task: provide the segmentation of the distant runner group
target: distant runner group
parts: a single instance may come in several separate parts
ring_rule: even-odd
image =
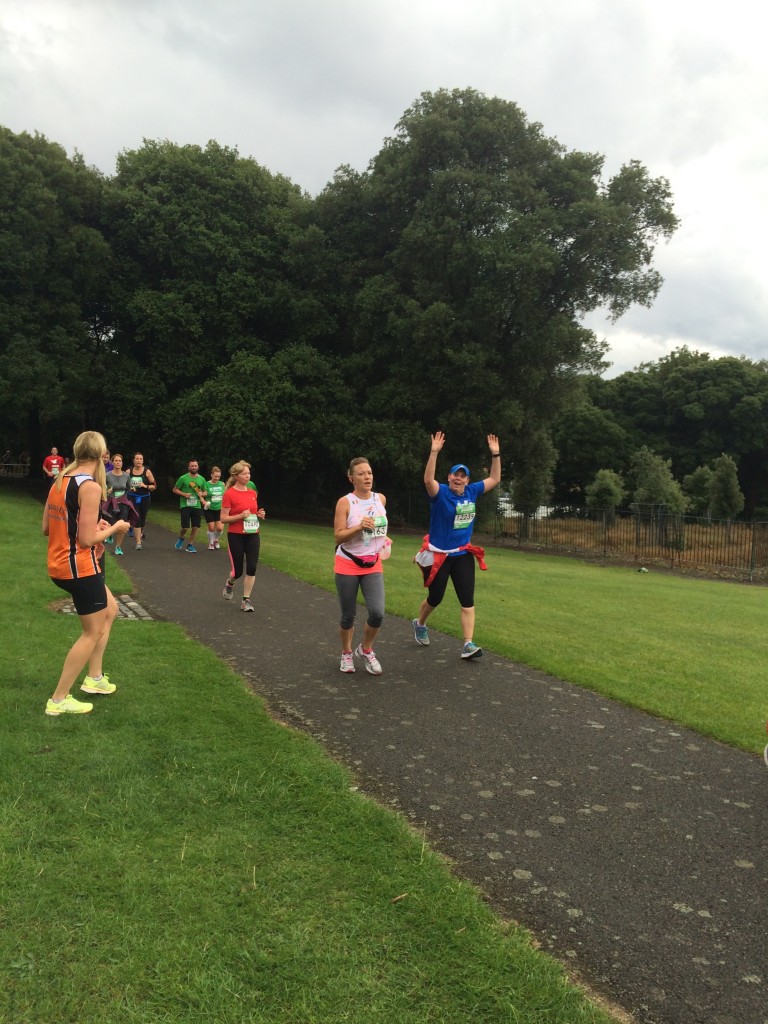
[[[54,584],[71,595],[83,631],[67,654],[58,683],[46,706],[46,715],[90,713],[94,704],[75,699],[70,691],[86,664],[89,670],[80,688],[86,694],[109,695],[117,689],[103,670],[103,658],[112,625],[118,613],[117,603],[106,585],[103,566],[104,544],[115,544],[114,555],[121,555],[125,535],[130,529],[140,552],[152,495],[158,484],[138,452],[125,470],[122,455],[110,456],[104,436],[87,430],[74,441],[72,461],[67,465],[54,447],[42,466],[52,483],[43,514],[43,532],[48,538],[48,574]],[[483,650],[474,642],[475,612],[474,604],[475,563],[485,570],[484,551],[472,543],[477,500],[500,484],[501,460],[498,436],[489,433],[490,471],[484,479],[473,483],[468,465],[455,463],[443,484],[435,478],[437,458],[446,441],[440,430],[433,435],[423,477],[430,504],[430,528],[416,557],[428,592],[411,624],[416,644],[430,646],[427,620],[441,603],[450,579],[460,604],[463,641],[460,656],[465,660],[480,658]],[[337,501],[334,519],[335,558],[334,569],[340,612],[341,673],[354,673],[357,658],[371,675],[383,674],[373,646],[384,619],[385,602],[383,564],[391,552],[385,496],[374,490],[373,471],[367,458],[353,458],[347,472],[351,490]],[[180,503],[180,529],[175,549],[196,555],[195,539],[205,517],[209,550],[219,550],[221,533],[226,525],[230,570],[221,594],[232,601],[236,582],[243,578],[242,612],[254,612],[251,598],[260,552],[260,524],[266,516],[250,473],[250,464],[244,460],[234,463],[224,484],[220,467],[213,467],[209,481],[200,474],[198,461],[193,459],[172,488]],[[355,648],[353,640],[358,593],[362,594],[367,614],[361,641]]]

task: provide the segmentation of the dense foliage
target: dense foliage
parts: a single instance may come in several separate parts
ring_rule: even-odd
[[[551,425],[578,402],[584,375],[600,373],[604,347],[581,323],[584,314],[601,306],[618,316],[634,303],[651,304],[662,282],[652,265],[654,246],[676,228],[668,184],[633,161],[604,182],[600,155],[568,151],[511,103],[466,89],[422,94],[362,174],[343,167],[317,198],[234,151],[211,141],[205,148],[150,141],[119,156],[115,175],[108,179],[44,138],[0,129],[0,389],[5,447],[31,449],[36,460],[54,442],[63,447],[80,428],[97,425],[123,450],[141,447],[155,466],[181,467],[192,453],[206,464],[247,456],[274,485],[301,478],[308,495],[320,495],[330,474],[335,489],[348,457],[363,452],[372,459],[381,483],[412,483],[422,467],[429,432],[443,428],[450,439],[446,455],[481,466],[489,430],[503,436],[507,471],[527,507],[549,496],[557,456]],[[582,411],[581,433],[606,421],[611,456],[626,435],[627,458],[634,442],[629,425],[596,400],[591,412]]]
[[[725,519],[741,511],[731,475],[736,472],[746,516],[768,519],[768,361],[753,362],[745,358],[727,357],[718,358],[681,348],[668,356],[607,381],[593,375],[585,380],[581,402],[558,419],[553,430],[559,454],[555,489],[560,503],[582,504],[582,492],[601,468],[610,468],[630,481],[630,490],[634,492],[633,459],[643,445],[668,462],[672,477],[684,483],[691,513],[712,515],[711,475],[722,456],[728,456],[728,461],[719,463],[720,482],[716,486],[729,497],[717,500],[719,508],[732,510]]]

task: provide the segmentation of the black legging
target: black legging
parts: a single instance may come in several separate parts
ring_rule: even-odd
[[[133,502],[139,515],[139,522],[137,525],[143,530],[146,524],[147,517],[151,503],[151,498],[148,492],[137,493],[128,491],[128,498]]]
[[[230,579],[235,580],[240,578],[243,573],[243,564],[245,560],[245,575],[250,576],[255,576],[259,557],[260,543],[260,534],[234,533],[228,530],[227,541],[231,564]]]

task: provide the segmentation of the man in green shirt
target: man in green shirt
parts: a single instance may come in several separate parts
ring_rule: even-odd
[[[194,540],[201,523],[201,509],[209,507],[206,497],[206,483],[203,476],[199,474],[199,465],[197,459],[191,459],[188,464],[188,472],[179,477],[173,489],[173,493],[179,496],[181,525],[179,538],[175,544],[176,550],[183,550],[187,531],[190,530],[186,551],[190,553],[196,553]]]

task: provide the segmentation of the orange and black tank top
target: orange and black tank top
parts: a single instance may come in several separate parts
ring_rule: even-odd
[[[53,579],[76,579],[97,575],[101,572],[93,547],[83,547],[77,540],[79,513],[78,495],[80,484],[94,479],[91,475],[81,473],[65,477],[61,489],[55,483],[51,488],[47,500],[48,522],[48,552],[47,561],[48,575]]]

